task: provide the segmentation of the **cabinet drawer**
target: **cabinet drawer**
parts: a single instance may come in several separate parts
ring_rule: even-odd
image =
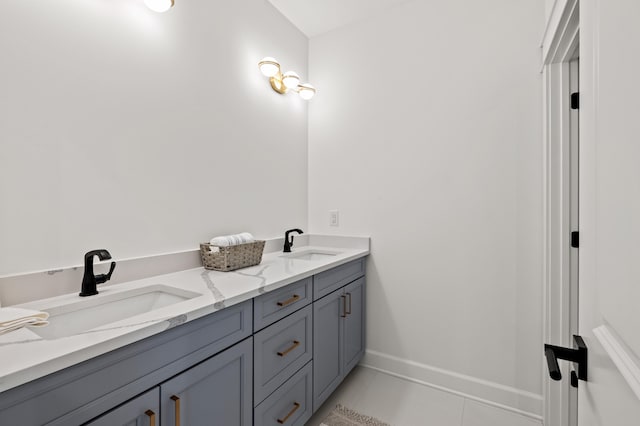
[[[364,275],[365,273],[365,259],[362,258],[315,275],[313,280],[314,294],[314,300],[316,300],[327,295],[345,285]]]
[[[308,421],[312,414],[312,361],[311,361],[286,382],[263,402],[255,408],[254,415],[254,426],[302,426]]]
[[[309,361],[312,357],[312,305],[308,306],[257,333],[254,336],[254,403],[256,406]]]
[[[254,331],[257,331],[273,323],[307,305],[312,301],[312,278],[310,277],[280,289],[260,296],[254,299]]]

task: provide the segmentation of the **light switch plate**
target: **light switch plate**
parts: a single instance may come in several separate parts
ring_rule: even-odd
[[[339,211],[337,210],[330,210],[329,213],[329,226],[339,226]]]

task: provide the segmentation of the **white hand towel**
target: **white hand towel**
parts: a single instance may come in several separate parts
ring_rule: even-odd
[[[31,327],[36,326],[36,327],[48,325],[50,323],[46,320],[50,317],[48,313],[18,308],[4,307],[6,308],[0,308],[0,335],[27,326]]]
[[[243,240],[245,244],[246,243],[255,242],[255,237],[254,239],[253,235],[247,232],[242,232],[244,233],[238,234]]]
[[[254,242],[255,238],[249,233],[245,232],[245,233],[222,236],[216,237],[210,240],[210,244],[215,246],[224,247],[242,244]]]

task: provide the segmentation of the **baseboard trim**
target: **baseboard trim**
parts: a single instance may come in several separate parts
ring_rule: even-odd
[[[418,384],[430,387],[525,416],[542,422],[543,396],[507,386],[408,360],[368,349],[360,365],[367,368]]]

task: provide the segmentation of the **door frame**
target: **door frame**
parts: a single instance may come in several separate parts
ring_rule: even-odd
[[[578,304],[577,289],[572,286],[570,275],[571,267],[570,238],[571,226],[567,213],[570,203],[570,162],[571,127],[569,101],[570,83],[570,61],[574,59],[578,49],[580,37],[579,26],[579,0],[556,0],[542,44],[543,118],[543,280],[543,327],[541,351],[545,342],[568,347],[572,347],[572,334],[577,332],[577,308]],[[563,426],[577,424],[577,393],[569,387],[569,365],[562,365],[564,378],[560,385],[550,379],[546,365],[543,361],[543,417],[545,426]]]

